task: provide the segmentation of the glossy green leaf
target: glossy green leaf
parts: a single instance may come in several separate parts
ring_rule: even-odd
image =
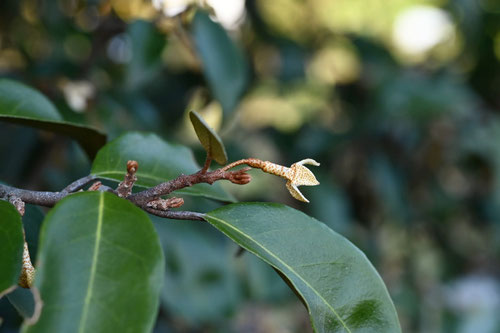
[[[198,11],[195,15],[193,22],[193,35],[196,47],[202,60],[204,73],[210,87],[217,100],[221,103],[225,115],[227,115],[235,109],[246,87],[248,79],[248,66],[242,52],[234,43],[230,38],[227,33],[219,24],[212,21],[206,12]]]
[[[401,332],[396,311],[382,280],[364,254],[346,239],[332,230],[322,223],[292,208],[277,204],[253,203],[241,203],[223,207],[208,213],[206,217],[209,222],[247,250],[253,253],[282,273],[301,297],[307,306],[315,332]]]
[[[99,148],[106,143],[106,136],[94,128],[65,121],[54,106],[44,95],[33,89],[18,82],[6,79],[0,79],[0,121],[8,122],[37,128],[68,136],[78,141],[91,159],[94,157]]]
[[[13,205],[0,199],[0,297],[9,288],[17,284],[21,269],[22,264],[23,244],[24,244],[23,237],[21,217]]]
[[[126,173],[126,164],[128,160],[136,160],[139,165],[136,186],[151,187],[166,181],[173,179],[182,174],[196,173],[200,168],[195,162],[190,150],[183,146],[168,143],[154,134],[130,132],[112,141],[102,148],[97,155],[92,167],[92,173],[102,178],[118,181],[122,181]],[[224,201],[234,201],[234,198],[223,190],[219,183],[211,184],[199,184],[177,191],[179,193],[201,196]]]
[[[163,278],[164,262],[159,239],[147,214],[129,202],[112,194],[103,192],[85,192],[72,195],[62,200],[47,214],[42,227],[39,247],[35,285],[39,290],[44,304],[40,318],[34,326],[24,326],[24,332],[144,332],[151,331],[156,318]]]
[[[208,155],[218,163],[224,166],[227,162],[227,156],[225,148],[222,141],[215,131],[212,129],[198,113],[194,111],[189,112],[190,119],[200,142],[206,151]]]

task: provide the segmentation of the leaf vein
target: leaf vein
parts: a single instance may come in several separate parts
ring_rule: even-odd
[[[85,332],[85,328],[89,309],[90,305],[90,301],[92,298],[97,267],[99,250],[101,240],[102,226],[103,220],[104,200],[104,196],[102,192],[100,194],[100,199],[98,207],[98,214],[96,231],[95,240],[92,259],[92,264],[90,274],[89,281],[82,311],[82,315],[80,323],[78,332],[81,333]]]

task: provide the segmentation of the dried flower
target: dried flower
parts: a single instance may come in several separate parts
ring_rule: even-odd
[[[296,199],[305,202],[309,202],[298,189],[298,186],[304,185],[309,186],[319,185],[319,183],[314,175],[304,164],[310,164],[315,166],[319,166],[319,163],[312,159],[305,159],[295,163],[290,168],[267,161],[263,161],[258,159],[250,158],[237,161],[225,166],[222,170],[226,171],[238,165],[245,164],[255,168],[258,168],[265,172],[287,179],[286,186],[292,196]]]

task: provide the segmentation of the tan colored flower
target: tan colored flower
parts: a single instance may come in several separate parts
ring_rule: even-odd
[[[287,179],[286,187],[292,196],[296,199],[305,202],[309,202],[298,189],[298,186],[304,185],[309,186],[319,185],[319,183],[314,175],[304,164],[310,164],[318,167],[321,164],[312,159],[305,159],[295,163],[290,168],[267,161],[263,161],[258,159],[250,158],[249,159],[245,159],[234,162],[224,167],[223,170],[227,170],[238,165],[245,164],[255,168],[258,168],[265,172]]]
[[[311,186],[320,185],[313,173],[306,167],[302,164],[310,164],[315,166],[319,166],[321,164],[312,159],[305,159],[293,164],[288,170],[286,179],[288,179],[286,186],[291,195],[296,199],[305,202],[309,202],[298,189],[298,186],[304,185],[307,186]]]

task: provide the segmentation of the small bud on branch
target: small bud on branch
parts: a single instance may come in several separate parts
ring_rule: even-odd
[[[137,176],[135,175],[137,171],[138,167],[138,162],[134,160],[129,160],[127,163],[127,173],[125,177],[124,181],[120,182],[116,190],[116,191],[119,197],[126,198],[132,193],[132,189],[134,184],[137,180]]]
[[[102,185],[102,182],[100,181],[96,181],[98,182],[94,182],[88,189],[88,191],[98,191]]]
[[[160,210],[164,211],[168,210],[172,208],[177,208],[183,205],[185,201],[181,198],[173,197],[172,198],[164,199],[158,199],[151,201],[147,203],[147,206],[156,210]]]

